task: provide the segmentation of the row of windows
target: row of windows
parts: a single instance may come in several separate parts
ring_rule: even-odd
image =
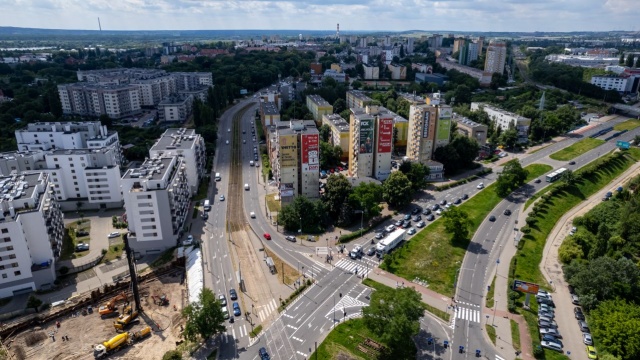
[[[12,264],[4,265],[0,265],[0,270],[4,270],[6,268],[15,268],[19,266],[19,264],[17,263],[10,263]],[[14,254],[12,258],[11,256],[10,259],[14,259],[16,258]]]
[[[13,251],[14,249],[14,247],[12,246],[7,246],[5,247],[0,247],[0,252]]]
[[[15,271],[14,274],[16,276],[20,276],[21,274],[21,272],[19,271]],[[3,273],[2,276],[3,279],[6,279],[8,277],[7,274]]]

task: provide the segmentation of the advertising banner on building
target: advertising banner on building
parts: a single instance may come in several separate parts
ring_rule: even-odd
[[[378,136],[377,153],[390,153],[392,148],[393,132],[393,127],[394,123],[392,118],[384,118],[379,120]]]
[[[289,197],[294,196],[294,190],[293,183],[282,183],[280,187],[280,196],[283,197]]]
[[[302,157],[302,172],[315,172],[319,171],[319,134],[303,134],[301,139]]]
[[[279,161],[281,167],[297,167],[297,137],[294,133],[293,135],[281,135],[279,138]]]
[[[436,136],[436,140],[449,140],[450,136],[451,120],[449,119],[439,119],[437,125]]]
[[[527,282],[519,280],[514,280],[514,284],[513,288],[515,291],[519,291],[532,294],[537,294],[539,290],[539,285],[537,284]]]
[[[360,126],[359,143],[360,147],[359,154],[368,154],[372,153],[373,147],[374,123],[373,119],[361,120]]]
[[[429,136],[430,117],[431,113],[427,111],[425,111],[424,115],[424,119],[422,133],[422,137],[424,138],[428,138]]]

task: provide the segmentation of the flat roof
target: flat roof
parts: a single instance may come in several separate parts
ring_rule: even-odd
[[[27,199],[32,197],[37,185],[38,185],[41,174],[40,172],[35,172],[31,173],[24,173],[13,176],[0,176],[0,188],[3,188],[3,192],[0,196],[0,202],[5,201],[11,202],[15,199]],[[13,202],[14,207],[21,204]],[[21,211],[22,207],[18,208],[14,208]]]
[[[317,105],[320,106],[331,106],[331,104],[320,96],[321,95],[307,95],[308,98]]]
[[[166,130],[151,148],[150,151],[159,151],[179,149],[188,149],[192,148],[198,137],[194,129],[178,128],[172,128]]]
[[[138,179],[161,180],[165,176],[167,172],[172,171],[170,166],[172,162],[174,157],[164,157],[160,158],[147,159],[140,167],[130,169],[124,174],[123,179]],[[150,188],[149,190],[154,190]],[[151,175],[151,178],[148,177]]]
[[[263,102],[261,106],[262,108],[262,112],[266,115],[279,115],[279,112],[275,103],[273,102]]]

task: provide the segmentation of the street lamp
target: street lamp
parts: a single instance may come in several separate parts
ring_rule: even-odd
[[[301,233],[302,231],[302,220],[301,216],[299,217],[300,221],[300,227],[298,231],[298,233]]]

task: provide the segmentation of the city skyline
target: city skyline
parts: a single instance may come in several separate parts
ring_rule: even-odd
[[[640,30],[636,20],[640,17],[640,11],[633,0],[608,0],[604,1],[588,0],[509,0],[505,1],[485,0],[395,0],[390,2],[381,0],[306,0],[302,1],[238,0],[225,1],[219,0],[118,0],[114,1],[100,0],[87,1],[73,0],[11,0],[0,3],[0,22],[5,26],[40,28],[98,30],[98,16],[103,30],[234,30],[241,29],[286,30],[303,29],[332,31],[339,22],[341,31],[401,31],[412,30],[439,31],[554,32],[573,31]]]

